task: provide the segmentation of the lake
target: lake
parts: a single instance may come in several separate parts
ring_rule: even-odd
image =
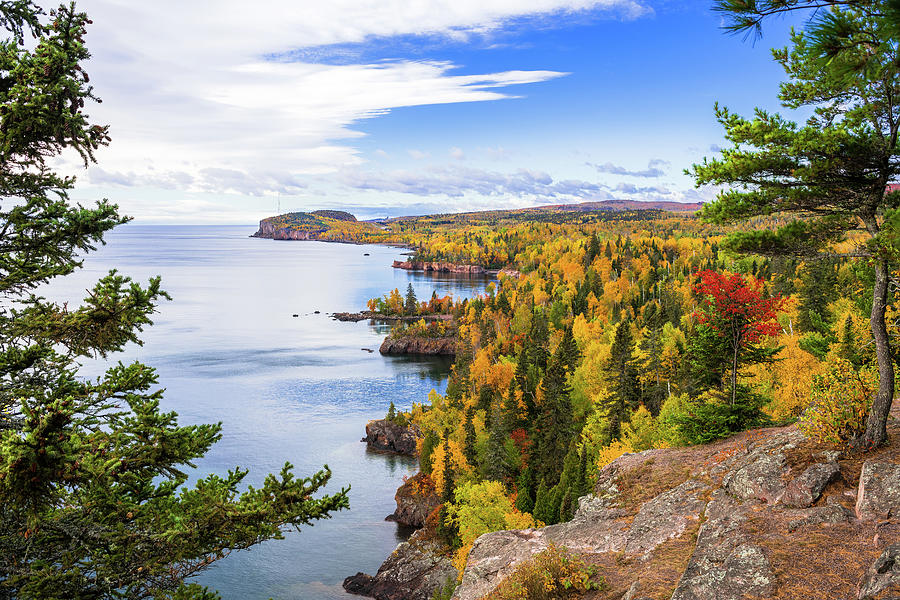
[[[251,469],[245,482],[255,485],[290,460],[298,477],[311,474],[327,463],[333,471],[329,492],[351,484],[351,510],[248,551],[232,553],[194,581],[215,588],[227,599],[329,599],[350,597],[341,588],[342,579],[359,571],[373,574],[407,532],[383,518],[395,509],[393,494],[404,478],[417,470],[413,459],[369,452],[361,441],[367,420],[383,417],[391,401],[404,410],[425,399],[432,388],[443,392],[450,364],[447,359],[384,357],[376,351],[389,328],[364,322],[347,323],[331,320],[329,313],[364,309],[366,300],[411,283],[420,299],[451,292],[455,297],[470,297],[484,288],[485,280],[432,275],[391,269],[391,261],[402,258],[402,248],[250,239],[254,226],[148,226],[129,224],[109,233],[106,246],[86,257],[83,269],[50,285],[44,296],[72,301],[82,298],[86,288],[113,267],[141,282],[158,274],[174,300],[162,303],[151,327],[143,333],[144,346],[132,345],[111,360],[140,360],[159,370],[160,386],[166,388],[163,409],[178,411],[181,424],[223,422],[223,438],[198,465],[196,474],[223,473],[236,466]],[[90,361],[81,370],[87,377],[100,373],[105,365]]]

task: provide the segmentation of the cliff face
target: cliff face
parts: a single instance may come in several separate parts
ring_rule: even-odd
[[[430,480],[424,473],[419,473],[409,479],[396,491],[395,498],[397,509],[387,519],[409,526],[419,528],[423,527],[428,516],[440,505],[440,501]]]
[[[574,521],[540,529],[496,532],[479,537],[470,553],[461,584],[453,596],[458,600],[475,600],[484,597],[522,562],[554,542],[582,555],[605,579],[606,587],[585,597],[603,599],[739,600],[745,598],[771,598],[796,600],[841,599],[873,600],[900,597],[900,443],[858,456],[844,456],[829,447],[814,445],[793,427],[749,432],[709,446],[648,451],[621,457],[602,470],[594,494],[581,499]],[[896,441],[900,431],[895,419],[890,438]]]
[[[395,338],[388,337],[384,341],[379,350],[381,354],[408,354],[431,355],[454,355],[456,344],[455,336],[453,337],[432,338],[415,336],[402,336]]]
[[[414,425],[404,427],[385,419],[369,421],[366,425],[366,437],[362,440],[371,448],[378,451],[393,452],[410,456],[416,456],[417,439],[422,436],[418,427]]]
[[[316,240],[319,233],[325,231],[302,231],[286,227],[280,227],[269,219],[265,219],[260,222],[259,230],[250,237],[264,238],[278,240]]]
[[[406,542],[401,543],[382,565],[375,576],[359,573],[344,580],[343,587],[349,593],[371,597],[377,600],[429,600],[449,582],[458,576],[458,572],[452,565],[448,550],[437,543],[428,539],[424,530],[419,530]]]
[[[446,262],[408,261],[401,261],[395,260],[392,265],[395,268],[407,270],[431,272],[441,272],[473,276],[497,276],[500,274],[516,278],[520,276],[519,271],[512,269],[486,269],[478,265],[462,265]]]

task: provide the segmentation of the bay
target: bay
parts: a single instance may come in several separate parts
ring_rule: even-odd
[[[377,350],[389,327],[366,322],[346,323],[331,320],[328,313],[363,309],[366,300],[412,283],[418,297],[449,293],[460,299],[483,291],[485,280],[415,273],[390,268],[393,260],[402,258],[403,250],[391,247],[303,242],[283,242],[250,238],[253,226],[156,226],[128,224],[107,234],[107,244],[85,258],[84,267],[72,275],[56,280],[40,293],[74,304],[99,277],[114,268],[140,282],[159,274],[173,299],[162,303],[153,326],[143,331],[143,346],[131,345],[111,360],[139,360],[157,369],[161,386],[166,389],[162,408],[178,412],[180,424],[223,422],[223,438],[198,464],[193,476],[224,472],[237,466],[251,470],[245,483],[256,485],[289,460],[298,475],[309,475],[327,463],[334,473],[328,492],[351,484],[350,509],[279,540],[227,556],[194,581],[218,590],[225,599],[260,599],[273,598],[322,600],[350,597],[340,588],[343,578],[359,571],[374,573],[382,561],[409,532],[383,518],[394,510],[394,490],[417,469],[413,459],[369,452],[360,441],[367,420],[383,417],[391,401],[403,410],[425,399],[429,391],[445,389],[449,360],[382,357]],[[108,363],[88,360],[80,371],[89,378],[100,374]]]

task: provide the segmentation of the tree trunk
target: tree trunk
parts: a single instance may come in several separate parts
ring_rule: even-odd
[[[732,408],[735,404],[736,400],[737,372],[739,347],[736,343],[734,347],[732,366],[731,375],[731,402]]]
[[[875,277],[873,295],[873,304],[870,321],[871,329],[875,343],[879,375],[879,387],[870,410],[865,433],[856,441],[855,446],[867,450],[878,446],[886,441],[886,424],[892,404],[894,392],[894,369],[885,318],[888,290],[889,266],[887,260],[880,260],[875,263]]]

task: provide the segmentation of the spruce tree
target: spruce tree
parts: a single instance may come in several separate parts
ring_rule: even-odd
[[[537,424],[537,451],[536,458],[540,463],[538,471],[540,477],[551,485],[555,485],[559,478],[570,442],[575,432],[573,411],[564,360],[559,349],[553,358],[542,383],[543,397]]]
[[[630,413],[639,405],[640,393],[634,356],[634,342],[631,332],[630,321],[625,320],[617,326],[613,343],[610,352],[610,357],[606,365],[605,372],[606,379],[609,384],[610,396],[604,403],[602,408],[605,412],[609,423],[609,434],[611,440],[620,438],[622,424],[628,421]]]
[[[406,315],[412,316],[418,314],[418,302],[411,281],[407,288],[405,299],[404,311]]]
[[[477,467],[476,430],[474,425],[475,407],[469,407],[466,411],[465,415],[464,428],[465,437],[464,446],[464,454],[468,463],[473,467]]]
[[[50,170],[64,149],[74,150],[86,167],[94,161],[94,151],[108,143],[107,127],[91,123],[84,107],[95,98],[83,66],[90,56],[85,45],[88,17],[68,4],[46,14],[28,0],[0,3],[0,24],[9,34],[0,47],[0,191],[8,207],[0,210],[0,326],[0,597],[21,599],[54,598],[190,598],[207,600],[218,596],[185,581],[232,551],[281,537],[286,529],[308,525],[348,506],[347,490],[315,498],[331,477],[327,467],[308,478],[295,478],[290,464],[258,486],[242,492],[247,471],[237,468],[224,475],[209,475],[187,487],[187,472],[221,437],[221,425],[178,426],[176,413],[160,411],[161,392],[154,369],[140,363],[116,364],[94,381],[76,376],[80,360],[108,357],[130,343],[140,343],[139,333],[150,324],[157,303],[167,297],[156,277],[143,286],[114,271],[100,279],[81,306],[62,306],[30,294],[33,289],[80,267],[80,257],[102,243],[105,232],[129,220],[105,199],[92,207],[71,204],[68,194],[75,181]]]

